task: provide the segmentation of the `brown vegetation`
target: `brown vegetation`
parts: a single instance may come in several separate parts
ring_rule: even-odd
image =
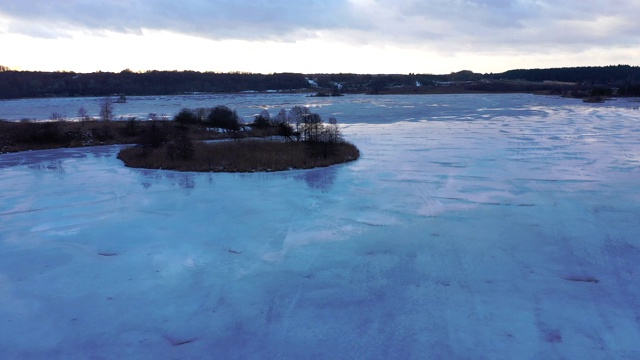
[[[190,124],[182,126],[170,121],[141,121],[130,119],[122,121],[52,121],[42,122],[26,121],[18,122],[0,121],[0,153],[70,147],[78,147],[100,145],[123,144],[131,144],[138,143],[140,139],[159,129],[166,136],[177,132],[188,131],[191,139],[195,141],[200,140],[212,140],[225,138],[229,135],[210,130],[204,124]],[[241,136],[270,136],[266,131],[260,131],[261,134],[249,132]]]
[[[236,141],[222,141],[210,143],[195,143],[191,159],[187,159],[175,156],[171,158],[167,156],[168,150],[167,145],[160,148],[146,151],[141,147],[132,147],[122,150],[118,156],[127,166],[134,167],[156,169],[166,169],[182,171],[217,172],[235,172],[278,171],[292,169],[307,169],[317,167],[322,167],[356,160],[359,156],[359,151],[354,145],[346,142],[326,143],[287,142],[251,139],[244,139]]]
[[[134,118],[118,121],[111,121],[112,115],[108,108],[113,103],[107,98],[103,103],[102,121],[64,121],[63,117],[54,112],[49,122],[14,122],[0,121],[0,153],[51,148],[117,144],[137,144],[132,147],[122,150],[118,156],[128,166],[132,167],[186,171],[239,172],[268,171],[322,167],[355,160],[360,156],[358,150],[354,145],[344,142],[335,118],[330,118],[328,124],[324,123],[319,115],[310,112],[308,108],[297,106],[288,111],[282,109],[274,119],[264,109],[252,124],[243,124],[235,111],[225,106],[219,106],[208,109],[182,109],[171,122],[158,120],[138,121]],[[228,141],[209,142],[205,140],[224,140]],[[268,138],[259,141],[255,138]]]

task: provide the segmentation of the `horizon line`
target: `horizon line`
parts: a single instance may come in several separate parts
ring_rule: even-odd
[[[256,72],[237,70],[232,71],[198,70],[183,69],[183,70],[174,69],[170,70],[166,69],[162,70],[155,69],[139,70],[133,70],[126,68],[120,71],[110,71],[96,70],[92,72],[79,72],[71,70],[42,70],[16,69],[9,67],[0,65],[0,72],[27,72],[50,73],[96,74],[101,73],[121,74],[126,73],[143,74],[153,72],[185,72],[204,73],[227,74],[267,75],[284,74],[317,75],[337,75],[341,74],[358,75],[428,75],[441,76],[469,72],[475,74],[486,75],[506,73],[510,71],[527,70],[545,70],[560,69],[583,68],[629,67],[638,69],[639,65],[619,64],[610,64],[608,65],[567,66],[558,67],[538,68],[517,68],[506,70],[502,72],[477,72],[467,69],[445,73],[402,72],[394,73],[367,73],[345,72],[290,72],[286,71],[278,72]]]

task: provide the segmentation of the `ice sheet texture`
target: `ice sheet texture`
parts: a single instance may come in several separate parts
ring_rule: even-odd
[[[635,102],[621,100],[603,105],[588,105],[572,100],[524,95],[450,95],[442,96],[351,96],[323,101],[316,109],[324,117],[338,115],[345,136],[362,150],[358,162],[321,169],[260,174],[206,174],[128,169],[116,158],[119,146],[42,151],[0,155],[0,358],[6,359],[192,359],[640,359],[640,113]],[[243,99],[250,107],[306,104],[308,98],[260,96]]]

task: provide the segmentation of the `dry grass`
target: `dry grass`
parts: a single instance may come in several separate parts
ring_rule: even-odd
[[[359,156],[359,151],[354,145],[346,142],[339,143],[313,144],[298,142],[284,142],[248,139],[236,141],[227,141],[211,143],[196,143],[194,156],[191,160],[170,159],[165,148],[144,151],[139,147],[133,147],[122,150],[118,156],[129,167],[186,171],[213,172],[244,172],[267,171],[279,171],[291,169],[304,169],[327,166],[356,160]]]
[[[148,131],[153,121],[126,121],[78,121],[18,122],[0,121],[0,153],[68,147],[76,147],[102,145],[136,143],[141,135]],[[210,140],[230,137],[226,134],[206,130],[207,128],[198,124],[190,124],[184,128],[174,122],[168,121],[156,121],[155,123],[168,134],[174,133],[178,131],[188,131],[190,138],[197,140]],[[242,136],[253,136],[250,132]]]
[[[163,134],[163,142],[184,135],[193,141],[194,156],[188,160],[183,160],[178,156],[169,156],[170,143],[157,148],[135,146],[124,150],[117,156],[131,167],[177,170],[181,171],[234,172],[274,171],[320,167],[356,160],[359,156],[358,148],[349,143],[318,143],[284,142],[250,139],[258,137],[272,137],[278,133],[278,128],[255,129],[233,133],[221,133],[208,130],[205,126],[198,124],[189,124],[185,126],[169,121],[112,121],[108,122],[96,121],[73,122],[67,121],[35,122],[14,122],[0,121],[0,153],[68,147],[75,147],[99,145],[140,143],[145,136],[158,131]],[[216,140],[228,138],[234,136],[240,140],[204,143],[200,140]]]

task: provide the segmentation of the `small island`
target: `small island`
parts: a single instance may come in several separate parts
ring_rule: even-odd
[[[320,115],[313,113],[306,107],[296,106],[290,110],[282,109],[274,118],[265,109],[250,123],[244,124],[235,111],[223,105],[212,108],[182,109],[170,120],[165,116],[149,115],[149,119],[140,121],[135,118],[114,120],[110,109],[111,101],[103,101],[99,119],[89,118],[84,111],[77,121],[68,121],[53,115],[50,121],[41,122],[29,121],[14,122],[0,121],[0,153],[44,149],[117,144],[133,144],[119,151],[118,157],[127,167],[204,172],[242,172],[277,171],[323,167],[353,161],[359,158],[359,150],[352,144],[344,140],[334,117],[325,124]]]
[[[266,172],[323,167],[355,160],[360,156],[358,150],[354,145],[345,142],[328,145],[313,145],[300,142],[289,142],[258,139],[243,139],[231,141],[224,141],[209,143],[200,142],[193,145],[189,151],[193,153],[189,157],[184,158],[184,150],[179,150],[168,145],[145,154],[143,149],[136,147],[130,147],[119,152],[118,158],[122,160],[126,166],[140,168],[203,172]]]

